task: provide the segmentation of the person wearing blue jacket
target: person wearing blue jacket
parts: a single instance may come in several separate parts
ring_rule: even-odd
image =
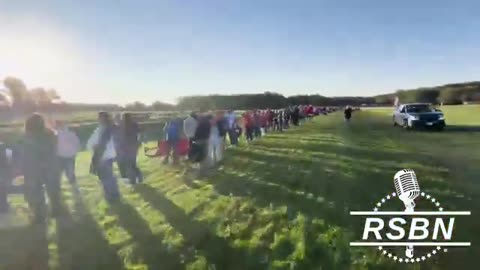
[[[164,130],[165,136],[166,141],[168,146],[168,150],[166,154],[165,158],[163,162],[164,164],[168,164],[171,155],[172,157],[174,165],[178,163],[178,160],[177,145],[180,140],[183,127],[183,122],[180,118],[175,118],[165,124]]]

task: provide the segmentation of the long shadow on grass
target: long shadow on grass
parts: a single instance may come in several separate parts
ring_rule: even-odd
[[[183,235],[186,247],[194,247],[198,250],[200,254],[204,255],[209,263],[215,265],[216,269],[252,269],[245,266],[244,256],[243,252],[237,249],[231,247],[227,240],[219,237],[205,224],[197,220],[186,214],[184,210],[176,205],[162,194],[148,185],[138,186],[137,190],[147,202],[148,202],[165,216],[167,220],[177,231]]]
[[[403,168],[392,166],[378,170],[353,163],[349,164],[351,168],[350,172],[344,173],[340,170],[336,173],[329,175],[324,172],[325,168],[335,171],[336,167],[330,163],[315,162],[315,164],[308,163],[308,158],[299,158],[294,155],[286,156],[276,155],[266,152],[258,152],[255,148],[250,150],[234,149],[231,154],[235,157],[232,164],[223,171],[217,173],[213,180],[209,180],[219,192],[225,195],[232,193],[241,196],[250,196],[263,205],[270,203],[288,205],[290,209],[312,216],[325,218],[328,223],[344,226],[348,218],[348,210],[354,210],[371,209],[379,198],[393,191],[392,174]],[[424,183],[426,187],[444,192],[438,194],[437,198],[449,203],[446,205],[456,204],[464,206],[466,202],[461,196],[456,198],[449,192],[455,185],[446,181],[438,181],[434,179],[438,175],[442,180],[446,177],[442,172],[431,175],[433,171],[429,169],[427,173],[430,179]],[[340,146],[329,148],[337,154],[341,153],[358,160],[378,155],[374,152],[370,156],[367,151],[357,151],[353,153],[347,148],[342,150]],[[314,198],[320,196],[325,199],[325,203],[319,203],[307,198],[307,193],[312,193]],[[409,158],[413,162],[417,162],[418,154],[412,153]],[[307,151],[313,147],[305,146],[304,151]],[[294,191],[304,191],[300,196]],[[235,168],[234,172],[227,168]],[[273,147],[270,152],[276,152]],[[465,190],[466,194],[471,193]]]
[[[90,214],[85,206],[80,192],[76,187],[72,187],[72,191],[74,202],[74,211],[76,214],[75,219],[68,211],[56,220],[56,231],[59,257],[60,269],[70,270],[99,269],[97,270],[114,269],[123,269],[123,265],[117,254],[117,250],[109,244],[100,230],[96,222]]]
[[[170,252],[162,245],[163,239],[158,235],[154,235],[147,223],[132,206],[124,202],[119,202],[111,206],[112,211],[118,216],[119,224],[132,236],[134,241],[138,243],[137,256],[143,258],[150,269],[183,269],[184,267],[181,262],[180,254],[174,254]]]
[[[238,160],[232,164],[232,168],[239,172],[243,172],[256,178],[260,181],[273,183],[284,186],[293,191],[303,191],[307,193],[313,193],[314,197],[320,196],[324,197],[327,201],[333,202],[337,205],[343,205],[356,208],[365,207],[370,208],[380,194],[387,194],[392,188],[385,185],[378,185],[379,182],[388,181],[391,177],[391,172],[385,169],[378,171],[370,170],[364,166],[353,164],[347,164],[351,167],[347,171],[344,166],[336,165],[328,160],[324,162],[321,161],[309,162],[308,158],[295,158],[295,156],[277,155],[271,155],[265,152],[246,151],[241,149],[235,149],[234,155],[243,160]],[[372,192],[372,186],[376,189],[378,193]],[[361,179],[356,179],[357,175],[361,175]],[[393,167],[391,171],[396,171]]]
[[[334,144],[322,140],[304,143],[297,143],[303,139],[299,138],[298,140],[293,139],[285,140],[271,140],[268,138],[267,140],[259,142],[259,146],[269,148],[273,151],[277,148],[284,148],[299,151],[314,152],[314,151],[330,153],[347,154],[346,156],[352,157],[359,160],[366,159],[371,159],[374,157],[382,158],[384,160],[407,160],[412,157],[412,153],[408,153],[397,149],[389,151],[383,150],[381,145],[377,145],[375,141],[368,145],[365,145],[360,142],[355,144],[343,145],[338,143]],[[427,160],[432,157],[421,154],[416,154],[417,159],[421,158]]]

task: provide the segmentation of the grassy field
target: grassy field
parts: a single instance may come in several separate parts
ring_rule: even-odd
[[[479,253],[480,229],[480,169],[480,106],[475,106],[443,107],[450,128],[442,132],[410,132],[391,126],[391,109],[366,110],[355,114],[352,123],[345,124],[340,114],[317,117],[314,121],[283,133],[270,134],[255,143],[228,150],[223,164],[218,171],[203,179],[197,179],[187,164],[176,167],[160,165],[160,160],[141,157],[140,164],[146,176],[146,183],[132,188],[122,184],[123,202],[110,206],[104,201],[98,180],[87,174],[89,155],[83,152],[78,161],[79,188],[75,189],[63,182],[63,199],[69,210],[65,217],[50,220],[47,228],[26,225],[28,211],[21,195],[11,196],[15,214],[11,227],[0,230],[0,269],[35,269],[27,265],[48,263],[51,269],[107,270],[116,269],[328,269],[475,269]],[[426,263],[408,266],[391,261],[374,248],[351,248],[348,242],[360,239],[359,230],[362,226],[358,218],[349,216],[349,211],[359,210],[370,211],[380,198],[393,191],[393,175],[402,168],[411,168],[416,171],[422,191],[433,194],[447,210],[471,210],[473,216],[462,218],[456,225],[456,239],[473,242],[471,248],[451,248],[448,253],[435,256]]]

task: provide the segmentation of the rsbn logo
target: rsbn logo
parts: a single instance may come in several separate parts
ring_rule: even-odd
[[[409,169],[405,169],[397,172],[394,177],[394,184],[396,191],[385,196],[376,204],[372,211],[353,211],[349,213],[354,216],[361,216],[365,218],[363,232],[361,241],[351,242],[350,246],[370,246],[377,247],[382,254],[397,262],[404,263],[412,263],[425,261],[442,252],[447,252],[450,247],[469,247],[471,242],[454,242],[455,219],[459,216],[471,216],[471,211],[446,211],[437,199],[429,194],[421,192],[415,172]],[[398,198],[404,203],[405,211],[381,211],[387,203],[393,202],[394,198]],[[428,203],[434,211],[415,211],[417,199]],[[404,252],[398,252],[398,247],[405,248]]]

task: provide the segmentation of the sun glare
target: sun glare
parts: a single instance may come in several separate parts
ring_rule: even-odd
[[[6,76],[10,75],[20,77],[28,82],[29,86],[44,85],[54,82],[63,82],[66,78],[70,77],[74,70],[81,62],[75,42],[62,32],[46,26],[40,27],[32,27],[28,25],[7,25],[0,29],[0,76]]]

